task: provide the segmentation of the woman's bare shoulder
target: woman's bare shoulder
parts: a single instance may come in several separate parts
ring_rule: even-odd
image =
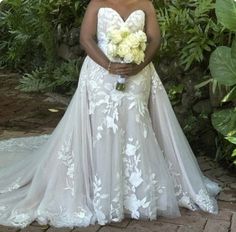
[[[153,1],[151,0],[141,0],[139,3],[141,8],[144,10],[145,10],[145,12],[149,13],[153,13],[155,10],[153,3]]]
[[[106,3],[106,0],[91,0],[89,4],[88,3],[88,8],[87,9],[91,10],[96,11],[102,6]]]
[[[99,7],[107,3],[107,1],[105,0],[91,0],[89,4],[90,5],[92,5],[90,6],[97,8],[95,7]]]
[[[140,4],[146,8],[154,7],[153,6],[153,0],[143,0],[139,1],[139,3]]]

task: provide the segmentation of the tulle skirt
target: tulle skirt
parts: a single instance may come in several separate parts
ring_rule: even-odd
[[[138,74],[127,79],[125,92],[115,90],[117,76],[109,73],[87,56],[84,61],[79,78],[78,86],[64,115],[52,133],[43,135],[8,139],[0,141],[0,224],[24,228],[36,219],[41,225],[48,224],[57,227],[63,227],[86,226],[97,223],[103,225],[107,223],[121,221],[124,217],[155,220],[158,216],[173,217],[180,216],[179,206],[194,210],[201,210],[216,214],[218,210],[216,196],[220,192],[220,187],[202,174],[195,157],[177,119],[162,83],[152,63],[148,65]]]

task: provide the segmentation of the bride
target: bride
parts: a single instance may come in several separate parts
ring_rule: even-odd
[[[88,7],[81,28],[81,43],[87,53],[81,71],[77,88],[63,117],[51,134],[17,138],[5,139],[0,142],[0,224],[23,228],[35,220],[40,224],[49,224],[56,227],[63,227],[86,226],[97,223],[103,225],[112,222],[120,221],[126,217],[153,220],[160,216],[171,217],[180,217],[179,207],[183,207],[193,210],[202,210],[216,215],[218,211],[216,196],[221,189],[218,185],[203,175],[192,151],[176,117],[163,85],[151,61],[160,44],[160,33],[155,11],[151,2],[147,0],[92,0]],[[106,32],[111,27],[120,28],[123,24],[133,31],[144,30],[148,39],[144,62],[139,65],[121,63],[107,58],[107,45]],[[119,75],[125,76],[126,82],[126,90],[118,91],[115,87]]]

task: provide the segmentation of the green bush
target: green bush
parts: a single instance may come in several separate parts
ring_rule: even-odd
[[[163,39],[160,52],[160,59],[163,57],[168,57],[173,60],[177,58],[178,66],[182,66],[187,71],[194,64],[203,62],[210,53],[217,45],[222,44],[225,37],[222,33],[223,29],[214,16],[214,7],[215,5],[213,0],[192,0],[188,1],[178,0],[172,0],[163,5],[163,3],[157,8],[158,15],[158,19],[161,29]]]
[[[216,81],[221,85],[229,87],[226,96],[222,99],[222,103],[236,102],[236,36],[236,2],[233,0],[216,0],[216,13],[218,21],[225,27],[231,31],[232,36],[235,36],[231,47],[224,46],[220,46],[216,48],[214,52],[211,54],[209,67],[213,78]],[[228,109],[222,109],[212,114],[212,123],[215,129],[221,134],[231,143],[225,144],[226,148],[222,150],[227,150],[227,153],[223,152],[221,156],[233,161],[236,166],[236,107],[232,106],[234,105],[230,103]]]
[[[26,73],[22,78],[18,87],[16,88],[26,92],[30,92],[37,91],[44,92],[48,91],[52,92],[53,91],[62,92],[65,94],[73,94],[74,90],[76,87],[78,82],[81,64],[82,64],[82,57],[81,59],[64,62],[56,67],[56,68],[52,70],[47,66],[39,68],[35,70],[30,73]]]
[[[57,44],[56,35],[68,30],[73,27],[79,27],[81,21],[81,17],[84,11],[88,1],[70,0],[43,0],[39,1],[35,0],[6,0],[0,4],[0,26],[1,30],[0,41],[0,50],[1,54],[0,61],[0,66],[5,66],[19,68],[28,65],[23,69],[28,70],[34,69],[34,67],[39,67],[45,64],[53,66],[57,60],[55,49]]]
[[[53,27],[50,21],[49,16],[46,11],[46,7],[43,3],[41,4],[36,4],[36,1],[18,0],[8,0],[1,3],[0,18],[0,27],[3,32],[1,35],[0,46],[0,50],[2,55],[0,59],[0,63],[4,65],[16,67],[20,67],[25,64],[31,63],[32,59],[35,63],[35,65],[41,65],[45,59],[49,62],[53,62],[55,55],[55,40],[54,36]]]

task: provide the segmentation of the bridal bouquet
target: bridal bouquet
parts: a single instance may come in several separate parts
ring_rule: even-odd
[[[118,29],[114,28],[110,28],[107,32],[108,43],[107,50],[108,57],[112,59],[113,58],[117,58],[121,59],[121,62],[126,63],[134,63],[139,64],[144,61],[145,56],[144,52],[146,48],[147,37],[145,33],[141,30],[140,30],[136,32],[132,32],[127,26],[123,26]],[[125,78],[121,76],[120,75],[117,81],[116,88],[118,90],[124,91],[125,87]]]

